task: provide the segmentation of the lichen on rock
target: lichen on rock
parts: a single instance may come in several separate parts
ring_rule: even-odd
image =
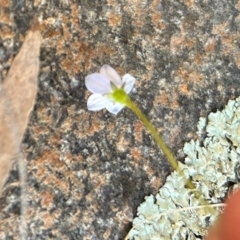
[[[190,240],[201,239],[206,233],[208,228],[217,217],[220,210],[214,214],[210,214],[205,207],[195,208],[201,204],[190,189],[185,188],[186,179],[190,177],[197,188],[211,204],[222,203],[228,191],[229,183],[237,183],[237,177],[235,173],[235,169],[238,165],[239,161],[240,147],[240,97],[235,100],[230,100],[224,110],[209,114],[208,119],[200,118],[198,126],[198,134],[200,135],[203,129],[206,129],[207,136],[203,142],[191,140],[189,143],[185,143],[183,150],[186,155],[185,164],[179,163],[180,167],[185,175],[180,177],[175,170],[166,180],[165,186],[161,187],[156,197],[152,195],[145,197],[145,201],[138,208],[137,216],[133,221],[133,226],[125,239],[138,240],[170,239],[175,240],[186,239]],[[183,207],[187,209],[182,211]]]

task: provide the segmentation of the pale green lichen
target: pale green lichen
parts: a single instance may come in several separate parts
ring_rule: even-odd
[[[133,221],[133,226],[126,238],[130,240],[182,240],[180,239],[192,240],[201,239],[206,233],[209,226],[217,217],[218,213],[210,214],[205,207],[190,209],[200,205],[200,199],[196,198],[191,189],[185,187],[186,179],[190,177],[195,185],[197,190],[201,192],[204,196],[211,204],[222,203],[228,191],[229,183],[237,183],[238,181],[235,172],[235,168],[239,165],[240,143],[240,97],[235,100],[230,100],[224,110],[220,112],[212,113],[208,116],[208,121],[201,117],[198,126],[198,134],[201,135],[203,130],[206,129],[207,136],[201,145],[198,140],[185,144],[183,150],[186,155],[185,164],[179,163],[179,168],[184,172],[184,176],[180,176],[175,170],[167,179],[165,185],[161,188],[156,196],[151,195],[146,197],[144,202],[139,206],[137,216]],[[187,210],[181,211],[184,207]]]

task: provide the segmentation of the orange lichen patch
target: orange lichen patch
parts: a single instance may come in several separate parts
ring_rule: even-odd
[[[44,208],[48,208],[52,207],[53,203],[54,196],[51,192],[47,191],[44,191],[41,195],[41,207]]]
[[[185,5],[189,7],[190,9],[193,5],[193,0],[184,0]]]
[[[62,164],[59,160],[59,153],[58,153],[54,151],[47,151],[43,153],[39,158],[35,160],[35,164],[38,165],[51,164],[57,167],[60,167],[63,163]]]
[[[210,38],[205,45],[205,51],[208,53],[214,52],[215,51],[216,43],[215,39],[214,38]]]
[[[30,165],[32,165],[31,168],[37,170],[35,174],[38,179],[41,179],[46,178],[42,181],[47,185],[51,185],[60,186],[60,185],[66,189],[67,189],[67,182],[64,182],[55,177],[53,173],[50,173],[46,166],[52,165],[50,166],[58,172],[65,171],[66,168],[65,163],[60,161],[59,158],[59,154],[53,151],[46,151],[44,154],[34,161],[35,162]]]
[[[170,105],[171,108],[174,109],[178,109],[179,107],[179,103],[177,99],[176,101],[176,97],[174,97],[171,102]]]
[[[133,157],[135,165],[138,166],[140,161],[142,158],[142,152],[137,148],[132,148],[130,152],[131,152],[131,156]]]
[[[54,25],[56,20],[54,19],[56,18],[48,18],[43,21],[42,22],[40,26],[41,31],[43,39],[43,40],[48,39],[52,41],[52,40],[55,36],[56,38],[61,36],[60,30],[55,28]]]
[[[171,96],[165,93],[161,93],[161,94],[156,96],[154,99],[154,106],[162,105],[173,109],[177,109],[179,106],[179,104],[177,100],[175,95],[171,95]]]
[[[112,12],[111,12],[109,16],[108,22],[110,26],[115,27],[120,25],[122,20],[122,19],[121,15],[117,15]]]
[[[46,170],[44,165],[47,161],[48,163],[48,154],[51,155],[51,152],[49,151],[47,151],[33,162],[30,162],[30,164],[33,169],[37,169],[37,171],[36,175],[39,177],[44,177],[46,174]]]
[[[95,132],[99,132],[104,126],[102,126],[100,125],[98,120],[97,118],[93,118],[91,124],[91,125],[88,129],[88,133],[89,135],[93,135]]]
[[[32,209],[30,208],[27,209],[27,215],[26,213],[27,219],[31,219],[31,218],[34,213]]]
[[[142,132],[144,128],[142,123],[138,121],[134,126],[134,139],[139,142],[142,142]]]
[[[126,151],[129,147],[129,141],[125,139],[123,134],[120,134],[118,137],[117,142],[116,140],[116,144],[118,151],[122,152]]]
[[[111,132],[116,128],[115,123],[111,123],[113,124],[109,124],[108,127],[108,131]]]
[[[194,57],[193,62],[194,63],[197,65],[201,65],[201,64],[204,59],[205,55],[203,54],[196,53]]]
[[[76,4],[71,4],[71,14],[72,18],[71,20],[72,26],[72,30],[75,31],[78,29],[79,29],[79,18],[80,14],[79,9],[81,9],[81,7],[80,7]]]
[[[4,8],[5,7],[7,7],[11,5],[9,4],[13,1],[7,0],[1,0],[0,3],[0,10]]]
[[[86,113],[81,115],[75,118],[74,121],[79,123],[79,129],[74,132],[75,133],[77,137],[82,138],[85,136],[90,136],[97,132],[101,131],[105,126],[102,123],[97,117],[93,117],[94,115],[94,113],[88,112]]]
[[[100,192],[100,190],[102,185],[105,181],[104,177],[98,172],[90,172],[90,178],[93,185],[94,183],[95,189],[94,187],[95,191]]]
[[[227,30],[228,22],[224,22],[220,24],[213,25],[212,32],[212,34],[221,35],[219,36],[224,36],[227,32]]]
[[[66,59],[65,57],[60,63],[62,69],[66,71],[69,75],[71,77],[84,70],[89,70],[91,66],[91,63],[92,59],[100,58],[104,59],[105,54],[106,55],[113,55],[115,54],[115,50],[107,45],[105,44],[100,44],[95,46],[94,48],[87,43],[86,42],[82,42],[78,40],[76,40],[72,43],[70,43],[70,45],[69,49],[66,49],[64,41],[60,41],[58,42],[57,51],[58,54],[63,53],[67,54],[66,55]]]
[[[74,104],[73,104],[67,108],[68,115],[71,116],[75,116],[77,113],[76,109],[76,105]]]
[[[115,0],[107,0],[107,5],[110,6],[115,6],[116,4]]]
[[[105,54],[110,56],[116,54],[120,55],[119,54],[114,48],[109,47],[109,45],[101,44],[98,45],[94,47],[96,48],[94,50],[93,48],[90,54],[92,55],[87,55],[87,57],[88,59],[92,57],[96,58],[96,57],[100,56],[104,59]]]
[[[73,160],[73,158],[72,154],[68,153],[66,153],[62,156],[61,154],[61,156],[64,160],[64,162],[65,164],[71,166],[69,165],[73,163],[74,160],[75,161],[82,162],[84,160],[82,156],[80,155],[78,155],[76,156],[77,160],[75,159]]]
[[[111,233],[111,229],[109,228],[104,232],[103,237],[105,239],[109,239],[109,237]]]
[[[0,21],[1,23],[6,24],[10,26],[13,24],[13,19],[11,18],[11,14],[7,13],[6,11],[11,4],[11,1],[7,0],[1,0],[0,3]],[[3,33],[1,34],[3,27],[2,27],[0,32],[0,36],[4,35],[3,34]]]
[[[180,50],[186,49],[190,49],[194,47],[196,44],[196,40],[195,38],[189,39],[185,38],[185,36],[183,35],[177,36],[179,35],[174,35],[171,37],[170,44],[170,48],[173,54],[174,53],[175,53],[179,51]]]
[[[36,169],[36,173],[33,173],[38,179],[41,179],[45,177],[48,173],[48,172],[44,165],[38,164],[40,163],[37,163],[29,165],[29,168],[34,171],[34,169]]]
[[[63,33],[63,38],[66,42],[67,41],[71,39],[71,34],[67,26],[65,26],[67,25],[63,23],[62,25]]]
[[[223,54],[228,56],[231,55],[232,55],[238,67],[240,67],[239,60],[239,48],[237,44],[240,42],[240,33],[229,33],[228,24],[229,23],[225,22],[224,23],[216,25],[213,28],[213,33],[216,34],[220,35],[222,44],[224,47]]]
[[[52,187],[50,188],[56,189],[56,188],[61,190],[61,192],[65,193],[63,194],[68,194],[69,190],[69,184],[68,179],[60,179],[55,176],[56,175],[52,173],[48,173],[48,174],[44,180],[43,180],[42,184],[43,184],[49,187],[50,186]]]
[[[170,44],[171,50],[175,52],[179,47],[184,40],[182,37],[183,36],[174,35],[171,37]]]
[[[59,14],[60,22],[62,23],[60,27],[54,18],[49,18],[43,22],[41,28],[43,33],[44,43],[42,43],[48,46],[56,48],[56,55],[60,55],[64,54],[64,57],[60,57],[60,61],[59,63],[62,69],[68,73],[69,77],[73,77],[77,75],[76,74],[85,70],[86,71],[90,69],[92,60],[97,58],[104,59],[106,55],[113,55],[117,52],[107,44],[99,44],[92,46],[87,42],[82,40],[86,34],[86,30],[80,28],[80,19],[79,19],[81,8],[75,4],[71,4],[71,20],[67,15],[63,13]],[[115,26],[121,24],[121,16],[110,13],[109,24]],[[71,32],[79,32],[80,39],[74,38],[74,34]],[[98,30],[97,25],[95,28],[95,34]],[[63,36],[61,36],[61,29],[63,33]],[[70,27],[67,23],[71,23]]]
[[[47,114],[48,110],[48,109],[44,107],[39,107],[37,113],[38,121],[42,123],[50,123],[51,121],[51,116]]]
[[[139,30],[144,26],[144,22],[143,17],[147,14],[145,13],[146,9],[143,9],[139,7],[137,7],[135,12],[133,16],[134,25],[137,26],[137,29],[135,30]],[[140,31],[136,31],[138,32]]]
[[[181,67],[177,70],[176,75],[180,79],[185,83],[193,82],[196,83],[201,84],[205,83],[203,81],[204,78],[202,74],[200,74],[191,68],[189,69],[184,69],[184,67]]]
[[[49,140],[48,141],[51,146],[55,146],[60,142],[61,138],[59,134],[60,133],[55,132],[53,133],[49,136]]]
[[[175,53],[179,51],[180,50],[192,49],[193,48],[196,46],[196,38],[191,38],[187,36],[188,31],[185,31],[184,28],[184,24],[180,26],[181,32],[172,36],[170,40],[170,49],[172,53]]]
[[[222,42],[222,43],[224,46],[224,53],[225,55],[236,54],[234,53],[239,52],[239,48],[237,44],[238,42],[239,44],[240,38],[240,34],[238,33],[236,34],[230,34],[226,35],[221,38]]]
[[[43,222],[44,224],[44,228],[48,229],[52,228],[53,224],[54,226],[54,222],[55,216],[54,215],[47,212],[45,212],[45,213],[42,217]]]
[[[55,30],[49,31],[44,34],[44,38],[52,39],[53,38],[57,38],[61,36],[60,30],[56,29],[58,30]]]
[[[150,6],[150,9],[153,11],[157,11],[159,3],[160,3],[160,0],[153,0]]]
[[[41,135],[48,134],[49,132],[49,127],[47,126],[40,126],[42,127],[37,126],[33,126],[32,129],[34,133],[36,136]]]
[[[87,43],[79,42],[77,43],[79,44],[73,43],[71,43],[71,45],[67,50],[65,46],[66,40],[62,39],[57,42],[57,53],[60,54],[65,53],[66,55],[66,57],[63,61],[62,59],[61,66],[65,69],[63,70],[68,70],[68,71],[72,68],[72,64],[74,64],[74,51],[78,51],[78,49],[82,48],[83,52],[85,50],[87,50],[88,45]],[[65,31],[65,38],[67,38],[66,33]],[[80,54],[84,55],[84,52]],[[64,26],[63,28],[65,28]]]
[[[188,85],[189,84],[184,83],[180,85],[179,88],[179,89],[181,92],[182,93],[185,95],[188,95],[189,94]]]
[[[107,0],[107,5],[109,6],[116,7],[116,5],[117,5],[115,0]]]
[[[10,26],[13,24],[13,19],[9,16],[11,15],[6,13],[0,9],[0,16],[1,14],[0,22],[4,24],[6,24]]]
[[[226,35],[221,37],[222,43],[224,46],[224,54],[227,55],[233,52],[234,48],[234,44],[235,36],[232,34],[231,34],[227,36]]]
[[[75,121],[76,119],[74,116],[73,119],[70,115],[70,117],[67,117],[63,123],[61,125],[61,129],[65,132],[66,132],[72,129],[73,124],[77,121]]]
[[[161,30],[165,29],[165,26],[167,26],[163,23],[162,18],[162,14],[158,12],[154,13],[151,14],[152,23],[157,29]]]
[[[42,0],[34,0],[34,7],[37,7],[41,1]]]
[[[152,23],[156,28],[161,30],[165,28],[165,25],[162,20],[162,13],[158,11],[158,7],[160,3],[160,1],[159,0],[156,0],[152,1],[152,2],[150,6],[151,14],[150,13]]]
[[[60,158],[59,153],[53,152],[54,151],[49,151],[45,153],[44,152],[43,156],[46,159],[45,162],[52,165],[52,167],[59,171],[60,170],[65,168],[66,167],[64,163],[61,160],[60,162],[59,156]]]
[[[86,197],[86,201],[90,203],[92,202],[93,198],[93,192],[88,193],[85,197]],[[93,205],[90,206],[93,207]]]
[[[154,105],[156,105],[160,103],[161,105],[165,106],[169,106],[169,95],[164,92],[162,93],[161,93],[156,97],[155,97],[154,101]]]
[[[136,31],[140,30],[144,23],[143,17],[146,16],[146,9],[143,5],[141,1],[135,0],[127,0],[128,2],[123,8],[125,12],[131,13],[133,25],[137,27],[136,30]]]
[[[3,40],[7,39],[15,37],[14,36],[14,35],[10,27],[4,26],[1,28],[0,35],[1,39]]]

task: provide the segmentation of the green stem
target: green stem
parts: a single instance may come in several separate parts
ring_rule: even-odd
[[[178,162],[171,151],[167,146],[162,138],[157,132],[157,131],[153,125],[149,122],[147,118],[141,111],[131,100],[127,94],[121,89],[119,89],[115,91],[113,95],[112,95],[114,100],[120,103],[125,105],[133,111],[140,119],[145,125],[150,132],[153,137],[171,165],[178,173],[180,176],[184,176],[184,175],[183,171],[179,168]],[[205,200],[204,195],[201,199],[202,194],[198,191],[193,183],[189,178],[186,183],[186,187],[193,190],[193,192],[195,196],[203,205],[207,205],[209,207],[207,207],[210,213],[214,213],[215,209],[210,206],[208,202],[208,201]]]
[[[140,119],[145,125],[154,138],[161,149],[165,155],[172,167],[176,170],[178,170],[178,163],[172,153],[167,146],[161,136],[157,134],[157,131],[154,126],[150,123],[146,117],[134,103],[129,99],[128,98],[127,105]]]
[[[166,157],[166,158],[174,169],[175,170],[182,175],[183,175],[181,170],[179,168],[178,163],[170,149],[167,146],[162,138],[157,132],[156,128],[149,122],[147,118],[141,111],[131,100],[128,96],[126,99],[126,104],[140,119],[145,125],[155,140],[162,151]],[[189,189],[195,189],[195,187],[193,183],[189,180],[188,180],[186,184]]]

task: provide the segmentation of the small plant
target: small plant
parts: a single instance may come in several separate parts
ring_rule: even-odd
[[[147,118],[141,111],[132,101],[128,95],[132,89],[136,79],[129,74],[125,74],[122,79],[114,69],[108,65],[102,65],[104,66],[100,69],[100,73],[94,73],[87,76],[85,80],[85,84],[89,91],[93,93],[89,98],[87,102],[88,110],[97,111],[106,108],[110,113],[117,114],[125,106],[131,109],[139,118],[142,121],[153,137],[171,165],[181,178],[184,182],[184,186],[186,185],[200,202],[202,205],[206,205],[206,207],[210,213],[214,213],[216,211],[211,207],[210,207],[204,196],[197,190],[195,186],[190,179],[184,172],[179,165],[173,154],[164,141],[155,128]]]

